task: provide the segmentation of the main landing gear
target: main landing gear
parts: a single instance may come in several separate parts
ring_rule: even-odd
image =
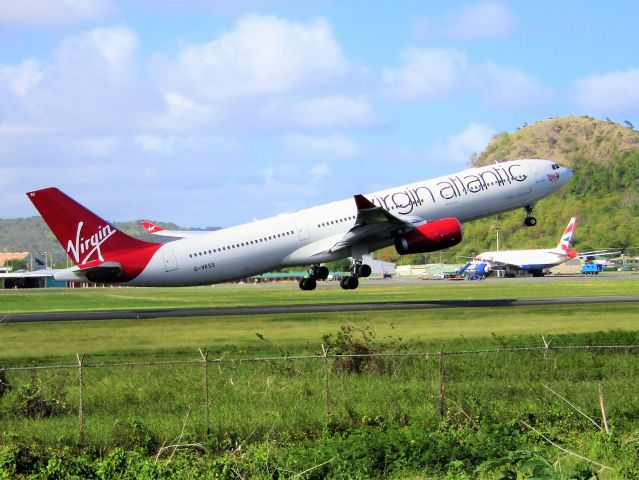
[[[537,222],[536,218],[533,215],[532,217],[533,205],[529,205],[525,207],[526,213],[526,217],[523,223],[527,226],[535,226]]]
[[[349,268],[350,275],[343,277],[340,281],[340,285],[342,289],[349,290],[355,289],[359,286],[359,277],[369,277],[372,271],[370,266],[366,264],[363,264],[361,260],[358,260],[353,262]],[[313,264],[308,271],[308,277],[305,278],[299,281],[299,286],[301,290],[313,290],[316,288],[318,280],[327,280],[329,273],[327,266],[321,266],[318,264]]]
[[[325,266],[321,266],[317,264],[313,264],[308,271],[309,276],[299,281],[299,286],[301,290],[314,290],[317,285],[317,280],[325,280],[328,278],[329,272],[328,268]]]
[[[371,275],[371,268],[368,264],[363,264],[361,260],[357,260],[352,263],[349,269],[351,275],[344,277],[340,280],[340,284],[341,288],[346,290],[353,289],[357,289],[359,283],[358,277],[367,277]]]

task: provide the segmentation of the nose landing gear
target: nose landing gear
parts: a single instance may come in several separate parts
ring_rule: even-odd
[[[535,226],[537,222],[536,218],[532,215],[533,207],[535,206],[531,205],[529,205],[525,207],[526,213],[526,217],[523,223],[527,226]]]

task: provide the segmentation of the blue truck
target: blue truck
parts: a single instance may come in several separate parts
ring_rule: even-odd
[[[581,271],[581,273],[587,275],[596,275],[603,270],[603,265],[596,263],[586,263],[582,266]]]

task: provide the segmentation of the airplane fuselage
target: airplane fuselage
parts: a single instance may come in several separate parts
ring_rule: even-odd
[[[553,267],[565,262],[570,258],[567,254],[551,249],[528,249],[530,250],[504,251],[485,252],[475,257],[475,261],[482,261],[499,266],[500,265],[508,266],[511,268],[525,270],[541,270]]]
[[[331,251],[330,247],[337,242],[353,227],[358,212],[353,198],[348,199],[314,207],[167,243],[158,248],[140,274],[124,284],[134,286],[173,286],[213,284],[250,276],[287,267],[322,263],[376,250],[393,244],[394,238],[373,238],[361,244],[337,251]],[[479,168],[470,168],[458,173],[368,194],[366,198],[403,220],[418,225],[450,216],[465,222],[531,205],[561,187],[570,177],[570,171],[547,160],[522,160],[505,162]]]

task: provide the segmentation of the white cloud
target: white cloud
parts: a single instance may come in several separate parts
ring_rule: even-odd
[[[328,163],[323,162],[311,166],[309,172],[310,182],[314,184],[318,184],[324,180],[324,179],[329,178],[332,173],[332,171]]]
[[[592,75],[575,81],[573,100],[578,107],[589,114],[607,116],[639,112],[639,69],[629,69],[625,71],[615,71],[599,75]]]
[[[149,129],[176,132],[192,131],[202,129],[210,126],[211,122],[219,119],[219,115],[214,106],[202,104],[191,99],[184,95],[173,92],[168,92],[164,94],[164,100],[160,113],[153,113],[145,116],[140,122],[140,126],[145,129]]]
[[[122,145],[122,141],[120,138],[112,136],[90,136],[88,137],[84,137],[72,139],[65,139],[60,142],[65,149],[71,152],[75,155],[96,157],[108,157],[114,154]]]
[[[331,84],[344,77],[349,70],[349,66],[328,24],[320,19],[309,24],[295,23],[278,17],[251,15],[241,19],[234,30],[209,43],[189,45],[180,51],[175,59],[156,58],[156,69],[169,90],[190,92],[194,95],[211,100],[227,100],[239,97],[280,94],[317,88]]]
[[[42,72],[39,63],[36,59],[26,59],[15,67],[8,65],[0,65],[0,83],[5,83],[14,94],[19,97],[23,97],[39,83],[42,77]]]
[[[127,81],[134,69],[135,54],[138,44],[137,36],[134,31],[121,27],[113,27],[111,28],[97,28],[84,33],[72,36],[64,40],[55,54],[54,65],[56,69],[56,74],[63,76],[68,80],[72,80],[71,76],[81,76],[80,80],[89,80],[96,83],[100,86],[106,83],[113,83]]]
[[[476,88],[483,101],[489,106],[507,110],[511,110],[540,105],[548,101],[551,96],[551,91],[532,76],[517,68],[500,66],[490,63],[486,63],[476,68],[475,77],[477,83]]]
[[[269,125],[278,124],[290,129],[302,129],[326,131],[346,130],[366,128],[380,123],[369,98],[362,96],[351,97],[343,95],[328,95],[301,99],[277,98],[269,101],[257,110],[258,115]]]
[[[468,165],[471,155],[475,152],[482,152],[495,134],[495,130],[491,127],[487,125],[473,122],[464,130],[445,139],[444,141],[431,146],[428,150],[427,156],[438,162],[444,161],[460,165]]]
[[[143,134],[139,135],[136,135],[133,140],[136,145],[142,152],[165,155],[172,155],[175,151],[175,138],[148,134]]]
[[[382,92],[389,98],[400,101],[433,101],[446,99],[462,93],[474,93],[488,106],[505,110],[509,110],[539,105],[547,101],[551,95],[551,91],[539,82],[531,75],[517,68],[490,63],[470,64],[465,54],[456,50],[434,49],[408,49],[401,54],[403,65],[396,69],[384,68],[382,78]]]
[[[103,18],[110,14],[114,9],[109,0],[3,0],[0,4],[0,26],[11,29],[23,27],[32,28],[56,28],[65,27],[79,23]]]
[[[496,1],[488,1],[467,6],[460,11],[454,18],[453,22],[447,29],[449,35],[453,37],[469,39],[503,37],[511,33],[514,27],[515,19],[511,11],[504,3]]]
[[[384,92],[391,97],[406,101],[415,99],[434,100],[446,98],[458,89],[467,81],[468,69],[466,56],[457,50],[449,49],[410,49],[404,51],[401,55],[404,65],[398,69],[384,68],[382,74],[382,81]]]
[[[25,124],[37,129],[79,132],[83,135],[90,135],[97,129],[101,135],[105,129],[122,131],[136,121],[152,88],[140,80],[141,72],[136,58],[138,41],[136,34],[127,28],[116,27],[112,28],[98,28],[65,38],[50,58],[44,61],[26,60],[15,66],[0,66],[0,103],[10,106],[3,112],[5,124]]]
[[[292,113],[293,124],[308,128],[330,129],[357,128],[370,126],[376,122],[376,117],[369,99],[363,96],[355,97],[350,97],[339,95],[333,95],[302,100],[293,106]]]
[[[36,127],[32,125],[21,123],[14,123],[0,122],[0,137],[11,137],[15,138],[20,137],[25,137],[39,135],[50,132],[48,130]]]
[[[357,158],[363,154],[364,149],[354,141],[346,136],[339,134],[334,134],[326,136],[315,136],[295,134],[290,134],[286,136],[284,143],[285,151],[288,158],[292,158],[299,157],[300,159],[311,158],[319,158],[329,162],[339,160],[351,160]]]
[[[500,38],[510,35],[516,24],[516,19],[509,7],[501,1],[486,1],[465,6],[460,10],[451,13],[448,18],[442,21],[425,16],[416,16],[413,22],[413,31],[417,37],[434,37],[453,38],[469,40],[485,38]]]

